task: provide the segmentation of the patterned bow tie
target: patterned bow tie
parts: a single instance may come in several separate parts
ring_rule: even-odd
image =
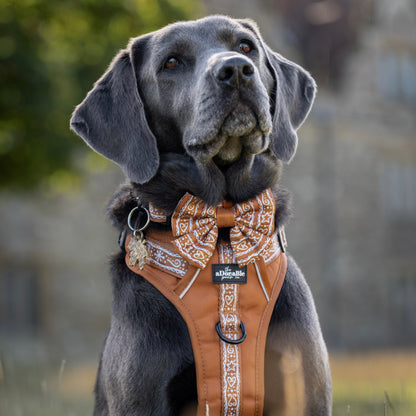
[[[177,237],[173,242],[181,256],[193,265],[199,268],[205,268],[214,252],[218,236],[218,228],[230,227],[230,241],[237,263],[241,266],[247,265],[260,255],[272,242],[272,236],[274,229],[275,202],[270,190],[265,190],[256,197],[245,202],[231,205],[225,202],[216,207],[210,206],[198,198],[187,193],[180,201],[171,218],[173,235]]]

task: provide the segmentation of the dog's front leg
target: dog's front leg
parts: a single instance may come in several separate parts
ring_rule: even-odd
[[[113,311],[110,329],[103,350],[96,385],[96,395],[95,416],[176,416],[184,406],[196,399],[195,376],[191,344],[186,325],[178,312],[170,302],[148,282],[126,269],[123,252],[113,259]]]
[[[286,277],[270,323],[266,347],[265,362],[265,416],[330,416],[332,404],[332,389],[331,376],[328,361],[328,355],[321,331],[313,299],[308,286],[300,270],[292,258],[288,255],[288,263]]]

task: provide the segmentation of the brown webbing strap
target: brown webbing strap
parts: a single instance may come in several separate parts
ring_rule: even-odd
[[[130,267],[128,251],[126,255],[126,264],[134,272],[142,276],[160,291],[178,310],[187,324],[193,348],[196,368],[198,400],[198,416],[261,416],[263,412],[264,390],[264,361],[266,337],[271,316],[282,286],[286,272],[287,260],[285,254],[281,253],[266,264],[261,258],[247,266],[247,284],[214,284],[212,278],[212,264],[229,263],[229,258],[221,252],[224,243],[219,243],[207,267],[202,270],[190,265],[183,279],[176,278],[149,264],[141,271],[138,266]],[[247,335],[245,340],[236,346],[220,340],[216,327],[219,321],[226,338],[235,339],[241,338],[240,322],[244,323]],[[172,238],[171,233],[158,233],[157,238],[167,245]],[[125,241],[127,246],[131,236]]]

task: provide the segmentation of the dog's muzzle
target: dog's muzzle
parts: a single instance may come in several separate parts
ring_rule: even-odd
[[[199,134],[191,138],[186,145],[188,153],[198,160],[208,160],[213,158],[218,165],[227,165],[236,161],[244,154],[257,154],[267,150],[269,143],[269,134],[271,130],[271,118],[268,110],[269,106],[267,94],[261,82],[257,69],[251,60],[244,56],[233,52],[227,52],[214,55],[208,62],[207,74],[211,84],[212,94],[209,99],[214,103],[204,110],[211,122],[197,126]]]

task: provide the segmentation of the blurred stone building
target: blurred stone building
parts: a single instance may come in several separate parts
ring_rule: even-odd
[[[207,13],[226,13],[238,17],[252,17],[257,21],[267,42],[277,51],[308,68],[318,81],[319,91],[315,106],[308,120],[301,129],[298,152],[294,160],[283,172],[283,182],[294,194],[294,217],[287,230],[290,251],[303,270],[314,294],[325,337],[330,347],[340,349],[397,347],[415,346],[416,342],[416,160],[415,114],[416,96],[416,5],[412,0],[389,1],[305,0],[223,1],[205,0]],[[12,349],[23,356],[35,346],[47,353],[81,355],[96,354],[105,334],[111,306],[109,277],[106,254],[117,249],[117,236],[105,219],[105,203],[123,177],[115,168],[103,173],[92,174],[82,194],[31,198],[2,193],[0,200],[0,352]]]
[[[36,198],[3,194],[0,201],[0,304],[0,361],[3,352],[7,357],[11,354],[18,360],[32,361],[36,357],[43,360],[77,357],[87,358],[94,349],[96,354],[102,344],[109,321],[111,306],[108,256],[117,249],[117,234],[106,219],[106,204],[123,177],[115,166],[107,171],[91,174],[81,193],[45,194]]]
[[[416,137],[415,133],[416,83],[416,4],[410,0],[394,2],[383,1],[325,0],[321,1],[299,0],[266,0],[263,7],[248,1],[231,2],[229,13],[242,18],[247,7],[258,22],[268,43],[276,50],[307,68],[318,81],[319,93],[309,119],[301,129],[297,156],[283,172],[283,182],[294,194],[294,218],[287,230],[290,250],[303,270],[312,288],[326,338],[330,346],[338,348],[375,348],[416,345],[414,318],[416,311]],[[214,13],[224,11],[220,1],[205,1]]]

